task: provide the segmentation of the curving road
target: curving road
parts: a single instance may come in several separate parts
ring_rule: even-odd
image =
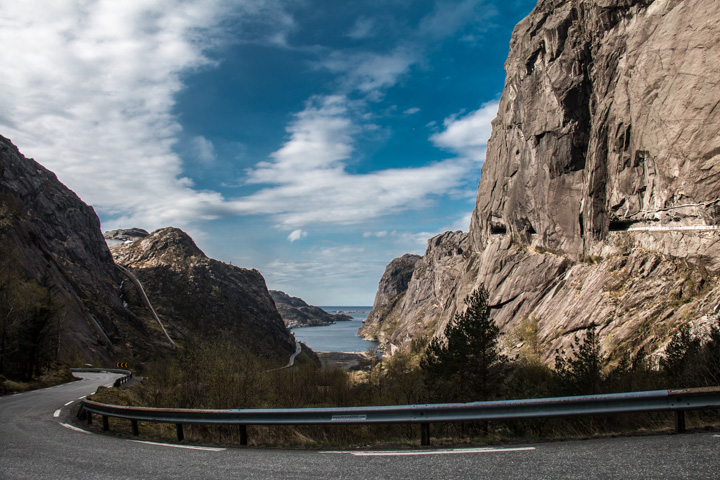
[[[289,368],[293,366],[295,361],[295,358],[301,353],[302,349],[302,347],[299,341],[295,340],[296,348],[295,352],[290,356],[288,364],[284,367],[281,368]]]
[[[261,479],[373,479],[528,478],[679,478],[706,479],[717,478],[720,467],[720,435],[711,433],[589,440],[503,447],[452,450],[354,451],[286,450],[251,448],[224,449],[151,444],[74,430],[62,425],[68,424],[71,402],[95,391],[98,385],[110,385],[118,375],[81,373],[86,378],[82,381],[42,390],[0,398],[0,479],[150,479],[225,478]]]

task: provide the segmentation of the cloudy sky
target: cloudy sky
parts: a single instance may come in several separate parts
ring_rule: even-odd
[[[185,229],[209,256],[262,272],[269,286],[318,305],[370,305],[387,262],[407,252],[423,254],[429,237],[447,230],[467,230],[490,129],[504,81],[504,63],[513,26],[531,11],[536,0],[235,0],[130,0],[0,0],[0,134],[11,139],[23,153],[49,168],[99,214],[104,229],[140,227],[151,231],[168,225]]]

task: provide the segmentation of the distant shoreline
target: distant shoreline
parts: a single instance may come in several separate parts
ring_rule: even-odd
[[[373,359],[365,352],[315,352],[318,356],[324,365],[333,365],[341,368],[346,371],[359,370],[369,368],[372,364]]]
[[[369,306],[368,307],[358,306],[321,306],[319,307],[331,314],[363,314],[367,315],[371,311],[373,307]]]

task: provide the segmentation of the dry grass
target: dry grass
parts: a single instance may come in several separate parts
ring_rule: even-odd
[[[32,381],[26,382],[8,379],[0,375],[0,395],[5,395],[24,392],[53,386],[77,380],[72,374],[67,366],[63,365],[53,365],[44,371],[42,375]]]

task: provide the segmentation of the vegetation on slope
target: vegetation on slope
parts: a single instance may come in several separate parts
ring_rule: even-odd
[[[502,356],[503,337],[489,317],[485,292],[476,292],[467,299],[468,309],[447,326],[447,343],[432,342],[428,347],[394,355],[362,372],[349,372],[310,360],[289,369],[279,369],[224,339],[189,346],[176,358],[146,366],[144,381],[128,395],[131,403],[148,406],[203,408],[282,408],[414,404],[433,402],[461,402],[592,394],[717,385],[720,368],[720,322],[715,325],[708,341],[703,344],[683,328],[675,335],[661,361],[655,366],[642,353],[634,357],[625,354],[615,365],[602,356],[594,325],[577,334],[569,352],[557,351],[554,370],[541,362],[537,347],[537,319],[526,319],[511,340],[525,343],[516,358]],[[537,420],[491,423],[464,423],[432,426],[436,441],[490,441],[596,435],[671,428],[671,416],[663,412],[627,416]],[[315,445],[320,444],[416,443],[419,437],[418,427],[409,425],[252,427],[249,436],[251,444]],[[185,435],[190,441],[239,442],[238,429],[192,426]],[[116,403],[114,388],[99,393],[94,399]],[[718,423],[717,413],[694,418]]]

